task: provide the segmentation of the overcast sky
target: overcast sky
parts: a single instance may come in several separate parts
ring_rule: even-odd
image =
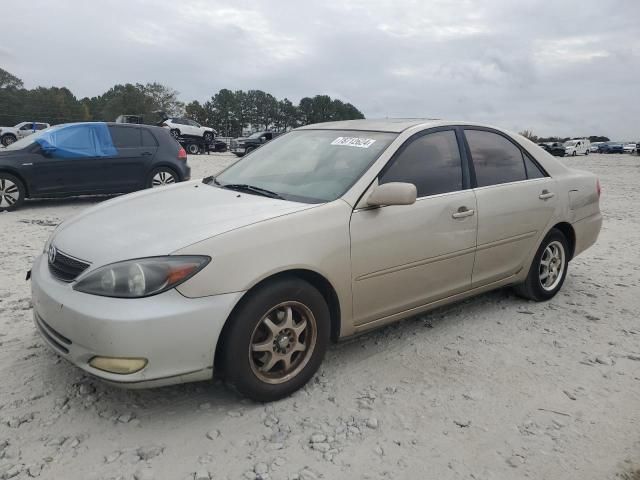
[[[22,78],[27,86],[68,86],[78,97],[98,95],[116,83],[157,81],[179,90],[182,101],[205,100],[220,89],[260,89],[297,102],[303,96],[327,94],[355,104],[368,117],[428,117],[482,121],[515,130],[532,129],[536,134],[568,136],[603,134],[619,140],[640,138],[640,0],[345,0],[304,1],[126,0],[97,1],[75,0],[30,0],[5,4],[0,25],[0,66]]]

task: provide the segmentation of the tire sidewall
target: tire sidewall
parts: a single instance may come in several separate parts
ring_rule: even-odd
[[[535,296],[540,300],[548,300],[554,297],[563,286],[568,271],[569,253],[567,240],[564,234],[560,231],[554,228],[547,235],[541,244],[534,258],[529,274],[528,281]],[[564,266],[562,276],[557,286],[552,290],[545,290],[542,286],[539,277],[539,268],[541,259],[544,252],[548,245],[555,241],[561,242],[564,252]]]
[[[0,178],[13,182],[17,186],[20,195],[18,200],[12,206],[8,207],[0,207],[0,211],[11,211],[16,209],[20,207],[23,203],[25,199],[26,193],[26,189],[22,181],[18,178],[13,175],[6,173],[0,173]]]
[[[213,134],[210,132],[205,132],[203,135],[203,139],[208,142],[214,141],[213,140]]]
[[[302,387],[311,379],[323,360],[330,338],[330,316],[328,307],[321,293],[306,281],[291,277],[285,277],[271,282],[246,296],[228,319],[228,327],[221,338],[223,355],[222,360],[225,379],[242,394],[257,401],[271,401],[286,397]],[[317,333],[316,342],[312,355],[303,369],[293,379],[281,384],[268,384],[257,378],[252,369],[249,358],[249,346],[254,330],[264,315],[273,307],[285,301],[297,301],[308,307],[316,319]]]

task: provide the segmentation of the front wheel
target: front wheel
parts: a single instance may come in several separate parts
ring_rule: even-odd
[[[585,152],[585,156],[588,156],[590,152],[591,151],[587,150]]]
[[[177,129],[172,129],[171,128],[170,133],[175,139],[178,139],[180,136],[180,131]]]
[[[559,230],[554,228],[550,231],[541,244],[534,258],[525,282],[515,287],[516,293],[525,298],[536,301],[545,301],[554,297],[563,285],[567,273],[569,256],[568,243],[564,234]]]
[[[17,139],[15,135],[11,134],[6,134],[2,136],[1,141],[2,145],[7,146],[11,145],[12,144],[17,141]]]
[[[305,385],[319,368],[328,345],[330,334],[330,318],[327,304],[318,290],[305,281],[295,278],[280,278],[249,294],[229,319],[227,328],[221,340],[222,353],[221,358],[225,379],[241,393],[254,400],[263,402],[276,400],[288,396]]]
[[[22,182],[14,176],[9,174],[0,172],[0,211],[10,211],[16,209],[23,203],[25,196],[25,188]]]
[[[203,136],[204,141],[208,143],[211,143],[213,140],[213,134],[210,132],[205,132]]]
[[[157,167],[149,174],[147,182],[147,188],[155,188],[174,184],[180,181],[176,172],[170,168],[166,167]]]

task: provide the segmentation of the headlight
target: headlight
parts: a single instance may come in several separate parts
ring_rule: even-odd
[[[83,277],[78,282],[73,288],[78,291],[95,295],[123,298],[141,298],[161,293],[177,286],[190,278],[207,265],[211,259],[206,256],[169,256],[138,259],[116,263],[99,268]]]

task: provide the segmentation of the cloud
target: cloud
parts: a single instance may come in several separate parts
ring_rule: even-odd
[[[294,101],[305,95],[325,93],[356,104],[368,117],[395,116],[454,118],[488,122],[512,129],[532,129],[540,135],[604,134],[619,139],[638,139],[640,56],[640,3],[636,0],[613,0],[605,4],[597,0],[565,0],[552,5],[543,0],[520,2],[509,0],[349,0],[300,1],[222,0],[107,0],[102,2],[30,0],[6,9],[0,37],[0,66],[20,76],[27,86],[66,85],[80,97],[100,94],[115,83],[159,81],[180,91],[183,100],[205,100],[221,88],[244,89],[259,88]]]

